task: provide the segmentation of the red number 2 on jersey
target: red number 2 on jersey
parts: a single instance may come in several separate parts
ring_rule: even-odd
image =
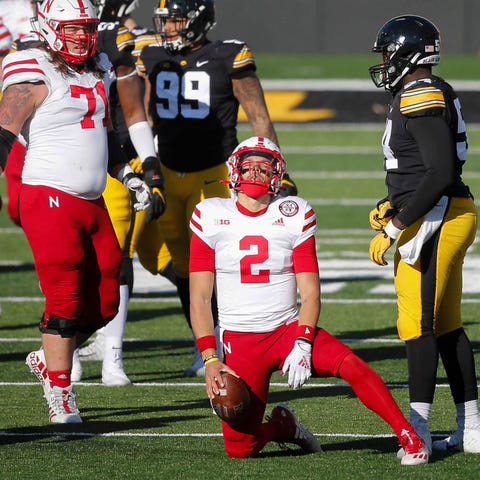
[[[252,266],[255,265],[262,264],[269,256],[269,248],[267,239],[261,236],[247,236],[240,239],[239,246],[240,250],[252,251],[252,247],[256,247],[256,253],[250,253],[244,256],[240,261],[240,267],[241,283],[268,283],[270,280],[270,270],[266,269],[259,269],[257,274],[252,272]]]

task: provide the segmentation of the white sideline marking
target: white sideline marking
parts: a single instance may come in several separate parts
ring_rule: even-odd
[[[159,387],[163,388],[168,387],[200,387],[205,388],[205,382],[140,382],[142,383],[133,382],[131,386],[138,387]],[[322,388],[326,389],[333,388],[351,388],[349,384],[343,383],[330,383],[316,384],[312,383],[303,386],[302,389]],[[14,387],[39,386],[39,381],[33,382],[0,382],[0,387],[5,386]],[[109,389],[112,387],[106,387],[102,382],[75,382],[74,385],[88,387],[103,387]],[[385,384],[390,388],[408,388],[408,384],[390,383]],[[281,382],[272,382],[269,387],[278,387],[288,389],[288,384]],[[448,384],[437,384],[435,388],[450,388]]]
[[[0,437],[26,437],[30,438],[41,437],[52,437],[56,436],[69,437],[134,437],[157,438],[213,438],[222,437],[222,433],[140,433],[142,432],[134,433],[112,432],[101,433],[85,432],[45,432],[17,433],[0,431]],[[395,434],[369,434],[347,433],[320,433],[312,432],[316,437],[335,438],[362,438],[366,439],[383,438],[396,438]],[[432,437],[444,437],[448,432],[443,433],[432,434]]]
[[[112,432],[101,433],[81,432],[45,432],[17,433],[0,431],[0,437],[50,437],[58,436],[67,437],[134,437],[157,438],[180,438],[184,437],[197,438],[209,438],[222,437],[222,433],[134,433]],[[336,438],[336,437],[349,438],[391,438],[396,436],[393,434],[367,434],[345,433],[314,433],[314,436]],[[432,434],[432,437],[443,437],[445,434]]]
[[[352,299],[330,298],[322,298],[322,303],[325,304],[396,304],[396,298],[376,298]],[[138,303],[175,303],[180,304],[180,303],[177,297],[152,297],[145,298],[138,298],[132,297],[129,302]],[[21,303],[28,302],[37,303],[44,302],[44,297],[0,297],[0,303]],[[466,299],[462,299],[462,304],[480,304],[480,298],[468,298]],[[322,286],[322,291],[326,293],[327,286]],[[327,292],[331,294],[335,292]],[[331,285],[338,285],[339,283]]]

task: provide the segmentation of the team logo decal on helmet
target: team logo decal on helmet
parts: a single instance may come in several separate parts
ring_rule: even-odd
[[[230,188],[236,191],[242,191],[248,195],[255,197],[268,193],[271,194],[277,194],[280,188],[282,179],[286,169],[285,161],[277,145],[266,137],[251,137],[238,145],[230,156],[227,163],[229,170],[229,180],[225,182],[229,184]],[[244,179],[244,171],[249,168],[249,163],[248,158],[252,156],[262,157],[265,158],[265,164],[268,169],[269,182],[265,182],[260,180],[250,180]]]
[[[387,90],[394,92],[400,88],[400,80],[413,71],[420,65],[437,65],[440,60],[440,34],[438,28],[431,22],[423,17],[412,15],[403,15],[391,19],[382,26],[377,35],[372,51],[383,55],[383,63],[370,67],[369,70],[372,80],[377,87],[383,87]]]
[[[163,44],[166,49],[174,52],[183,50],[192,44],[201,41],[215,24],[215,9],[213,0],[160,0],[159,7],[155,9],[153,19],[156,32],[162,37]],[[178,25],[175,29],[175,35],[171,35],[171,30],[166,28],[167,20]]]
[[[44,0],[38,12],[38,19],[32,25],[38,35],[43,39],[50,49],[56,52],[70,63],[79,64],[83,62],[94,55],[96,50],[98,19],[93,5],[90,0]]]

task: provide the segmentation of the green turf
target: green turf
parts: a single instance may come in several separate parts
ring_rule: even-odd
[[[3,311],[0,320],[0,446],[0,479],[129,479],[150,478],[183,480],[213,478],[221,480],[262,478],[289,479],[452,479],[473,480],[478,478],[478,455],[435,453],[430,464],[422,467],[401,467],[395,456],[397,442],[388,426],[363,406],[343,382],[336,379],[312,379],[307,387],[295,392],[290,392],[281,376],[274,374],[268,410],[278,401],[288,401],[304,424],[317,434],[324,448],[322,454],[304,455],[295,446],[289,453],[269,444],[258,459],[231,460],[224,454],[219,420],[210,413],[202,380],[182,377],[183,369],[191,363],[192,340],[177,301],[160,301],[147,295],[135,295],[131,302],[124,349],[125,368],[135,386],[108,388],[101,385],[101,362],[84,362],[84,380],[75,388],[84,424],[69,427],[49,424],[41,389],[24,364],[26,354],[39,346],[38,320],[42,312],[41,296],[27,243],[19,229],[11,227],[4,208],[0,214],[0,302]],[[356,131],[323,127],[303,129],[279,128],[279,138],[286,153],[289,169],[297,180],[301,194],[311,201],[317,213],[319,228],[317,237],[324,300],[320,324],[344,340],[382,375],[403,410],[408,413],[407,371],[403,344],[398,342],[395,327],[396,310],[393,293],[374,294],[374,288],[392,284],[380,266],[355,277],[347,267],[368,260],[367,251],[372,232],[368,229],[367,215],[372,203],[384,194],[379,143],[383,128],[379,126],[369,131]],[[434,435],[444,434],[455,428],[455,412],[446,383],[445,372],[440,367],[431,428]],[[473,341],[477,365],[480,370],[480,325],[478,321],[478,294],[466,294],[463,311],[465,326]],[[303,147],[370,148],[370,154],[303,153],[298,148]],[[465,173],[478,171],[478,156],[472,155]],[[476,243],[469,251],[466,264],[480,255],[479,247]],[[472,148],[478,146],[480,132],[473,129],[470,133]],[[372,174],[371,180],[356,177],[361,171]],[[477,178],[471,181],[478,198],[480,188]],[[330,292],[329,288],[337,282],[344,282],[340,289]],[[331,178],[335,172],[343,172],[344,179]],[[242,138],[249,135],[248,129],[241,127]],[[4,179],[0,178],[0,190],[4,195]]]
[[[332,54],[310,55],[293,54],[287,55],[265,54],[257,53],[256,58],[259,76],[263,79],[292,78],[303,79],[330,79],[335,78],[370,79],[368,68],[373,65],[380,63],[381,59],[379,55],[366,53],[365,55]],[[440,64],[433,69],[435,73],[448,79],[469,80],[480,80],[480,62],[477,54],[459,54],[457,55],[442,55]]]

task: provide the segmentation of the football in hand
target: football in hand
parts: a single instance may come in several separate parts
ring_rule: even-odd
[[[211,401],[212,408],[219,417],[228,423],[233,424],[240,422],[245,417],[248,412],[250,404],[250,395],[247,387],[243,380],[229,373],[223,372],[221,374],[224,384],[224,388],[219,388],[220,392]]]

